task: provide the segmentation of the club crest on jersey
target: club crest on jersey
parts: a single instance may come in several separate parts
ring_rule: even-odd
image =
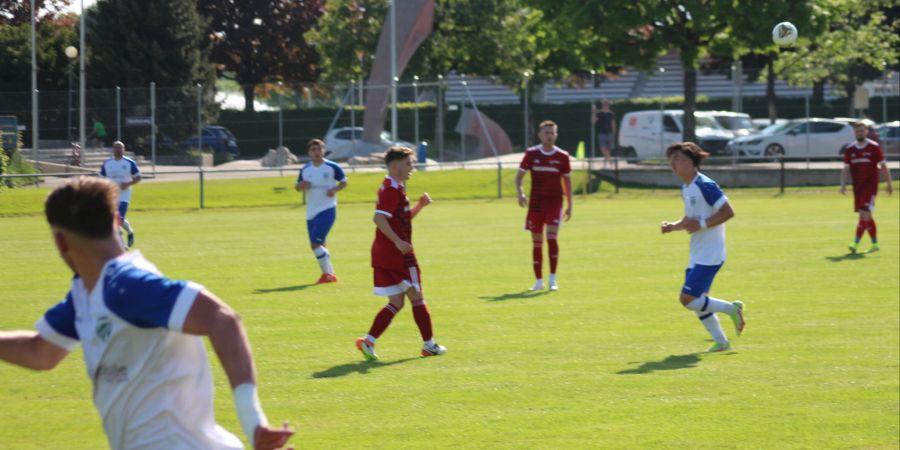
[[[103,342],[107,342],[111,335],[112,331],[112,324],[108,316],[101,316],[98,320],[97,324],[95,328],[95,335],[100,338]]]

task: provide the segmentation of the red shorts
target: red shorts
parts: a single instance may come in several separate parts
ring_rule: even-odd
[[[561,205],[558,209],[554,208],[545,209],[540,211],[529,211],[526,218],[525,229],[534,233],[541,233],[545,224],[552,226],[560,226],[562,222],[563,211]]]
[[[373,268],[374,282],[374,294],[380,296],[390,296],[404,293],[411,287],[422,293],[421,278],[421,272],[417,264],[404,270],[395,270],[375,267]]]
[[[863,193],[858,193],[854,192],[854,212],[863,211],[874,211],[875,203],[876,193],[871,191],[867,191]]]

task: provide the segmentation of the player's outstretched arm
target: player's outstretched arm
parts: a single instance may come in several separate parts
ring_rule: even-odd
[[[240,318],[232,309],[210,292],[204,289],[197,296],[186,318],[182,329],[184,333],[207,336],[228,378],[234,394],[235,404],[239,420],[246,435],[255,449],[276,449],[281,447],[294,432],[287,430],[276,430],[269,428],[268,422],[259,402],[255,379],[255,370],[249,341]],[[257,436],[264,440],[256,442]]]
[[[892,179],[890,171],[886,163],[881,163],[881,169],[883,177],[886,182],[886,190],[890,196],[893,192]]]
[[[565,221],[570,220],[572,216],[573,204],[573,198],[571,180],[570,176],[567,175],[562,177],[563,181],[563,186],[567,202],[567,208],[565,212]]]
[[[430,205],[433,201],[429,194],[426,192],[420,197],[417,203],[411,210],[411,219],[416,217],[421,210],[426,206]]]
[[[520,168],[517,172],[515,181],[515,185],[516,189],[518,202],[521,208],[527,206],[527,199],[523,192],[522,187],[524,176],[526,171]]]
[[[68,355],[68,351],[51,343],[43,338],[36,331],[0,331],[0,360],[34,370],[51,370]]]
[[[842,195],[846,193],[846,188],[848,173],[849,172],[848,168],[849,166],[845,164],[842,168],[841,172],[840,181],[840,191]]]

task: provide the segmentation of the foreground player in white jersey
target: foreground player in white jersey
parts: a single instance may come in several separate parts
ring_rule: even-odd
[[[77,177],[56,188],[46,199],[45,210],[55,243],[63,260],[76,273],[64,301],[49,309],[36,324],[37,331],[0,332],[0,360],[36,370],[51,370],[81,342],[88,374],[93,384],[93,401],[99,411],[111,449],[242,449],[242,441],[216,424],[213,413],[213,389],[210,367],[201,336],[208,336],[233,389],[237,415],[251,446],[257,449],[280,449],[293,433],[289,429],[270,429],[257,396],[255,369],[247,336],[238,315],[208,290],[193,282],[169,280],[138,252],[126,253],[115,233],[117,190],[112,181],[93,177]]]
[[[132,190],[131,187],[141,181],[141,173],[135,161],[129,158],[124,156],[125,146],[123,142],[119,141],[115,141],[112,146],[113,158],[107,159],[102,165],[100,171],[100,175],[108,178],[115,182],[119,187],[118,213],[120,222],[127,234],[127,241],[126,245],[129,247],[133,246],[134,240],[134,232],[129,222],[125,219],[130,202]]]
[[[347,186],[346,176],[339,165],[325,158],[325,143],[317,138],[308,142],[307,149],[310,161],[300,169],[295,187],[296,191],[306,191],[307,215],[307,225],[311,248],[320,266],[322,273],[317,283],[325,283],[338,282],[330,257],[330,253],[325,246],[327,235],[336,220],[336,210],[337,202],[336,193]]]
[[[661,222],[661,233],[684,230],[691,234],[690,257],[680,298],[682,305],[695,312],[715,342],[708,352],[720,352],[730,349],[730,343],[724,333],[715,313],[720,312],[728,314],[732,320],[739,336],[745,327],[743,315],[744,304],[740,301],[730,302],[708,296],[714,277],[725,262],[725,223],[735,215],[727,198],[715,182],[699,172],[700,162],[710,155],[693,142],[683,142],[669,147],[666,152],[673,172],[683,180],[682,193],[684,204],[684,217],[676,222]]]

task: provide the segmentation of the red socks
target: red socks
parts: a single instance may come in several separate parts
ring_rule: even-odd
[[[433,338],[431,317],[424,299],[420,299],[420,300],[412,302],[414,319],[419,329],[423,341],[427,341]]]
[[[870,218],[868,222],[868,231],[872,242],[877,242],[877,229],[876,224],[873,218]]]
[[[533,241],[533,267],[536,279],[542,279],[542,241]]]
[[[856,241],[859,242],[867,230],[873,242],[877,242],[877,229],[876,224],[873,218],[866,220],[860,219],[856,231]]]
[[[377,338],[387,329],[398,310],[392,305],[389,303],[379,311],[375,318],[368,334],[375,338]]]
[[[550,268],[550,273],[555,275],[557,267],[559,248],[556,234],[548,233],[547,238],[549,254]]]

